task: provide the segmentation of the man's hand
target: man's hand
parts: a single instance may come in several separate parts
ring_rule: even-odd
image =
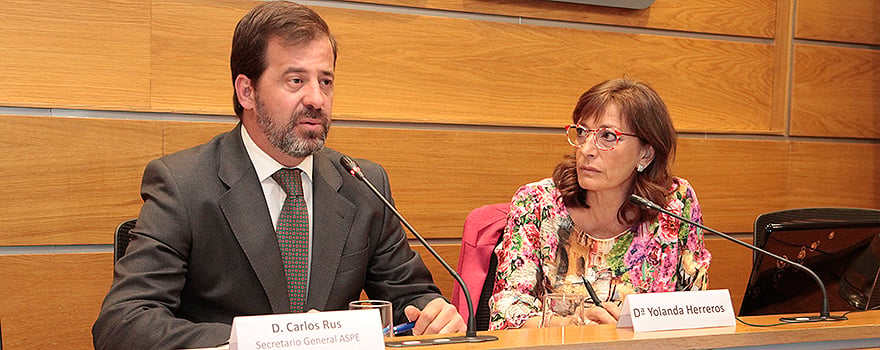
[[[407,317],[411,321],[416,321],[413,331],[413,335],[432,334],[461,333],[466,331],[466,325],[455,307],[447,302],[442,298],[437,298],[429,302],[421,311],[415,306],[407,305],[404,311]]]

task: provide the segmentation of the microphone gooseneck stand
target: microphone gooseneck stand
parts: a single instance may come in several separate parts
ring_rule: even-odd
[[[637,195],[631,193],[629,200],[634,203],[641,206],[664,213],[681,221],[715,234],[732,242],[782,261],[808,273],[816,282],[820,288],[823,297],[822,310],[818,316],[785,317],[779,318],[780,321],[788,323],[814,322],[823,321],[836,321],[847,320],[846,316],[834,316],[830,315],[827,293],[824,284],[818,276],[810,269],[805,266],[782,257],[756,246],[743,242],[723,233],[683,217],[664,208],[651,201]]]
[[[395,347],[420,346],[431,345],[461,343],[474,343],[498,340],[498,337],[490,335],[477,335],[474,310],[469,292],[466,285],[460,276],[431,246],[407,221],[381,192],[366,178],[357,164],[350,157],[343,155],[340,159],[341,165],[355,177],[362,182],[383,202],[386,207],[392,211],[399,220],[423,245],[448,272],[462,289],[464,293],[468,308],[468,313],[467,328],[465,336],[451,337],[444,337],[440,338],[398,342],[399,341],[386,342],[386,346]]]

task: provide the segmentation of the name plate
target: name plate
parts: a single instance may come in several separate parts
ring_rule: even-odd
[[[654,293],[632,294],[625,297],[617,327],[632,327],[635,332],[690,329],[712,327],[735,326],[735,318],[728,289],[718,290]]]
[[[256,350],[311,349],[340,350],[363,349],[385,349],[379,313],[376,309],[359,310],[249,316],[234,317],[229,346],[229,350]]]

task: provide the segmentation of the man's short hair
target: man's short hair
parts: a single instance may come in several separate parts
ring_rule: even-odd
[[[238,75],[242,74],[247,77],[256,85],[266,67],[265,57],[267,49],[267,44],[270,38],[279,37],[288,45],[295,45],[308,42],[323,37],[329,38],[334,57],[334,67],[338,48],[336,40],[332,35],[326,22],[314,11],[301,5],[286,1],[271,1],[259,4],[250,11],[238,22],[234,33],[230,58],[230,64],[233,86]],[[233,102],[236,115],[241,119],[243,108],[233,90]]]

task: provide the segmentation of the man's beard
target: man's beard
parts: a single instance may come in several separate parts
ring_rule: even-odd
[[[322,111],[311,108],[306,108],[299,112],[295,112],[286,125],[281,125],[268,115],[267,116],[265,106],[259,98],[255,98],[256,102],[255,110],[256,120],[258,125],[274,147],[286,154],[293,157],[302,158],[313,154],[323,148],[330,124],[329,118]],[[306,130],[304,135],[298,135],[296,128],[299,121],[311,118],[319,121],[323,127],[321,131]]]

